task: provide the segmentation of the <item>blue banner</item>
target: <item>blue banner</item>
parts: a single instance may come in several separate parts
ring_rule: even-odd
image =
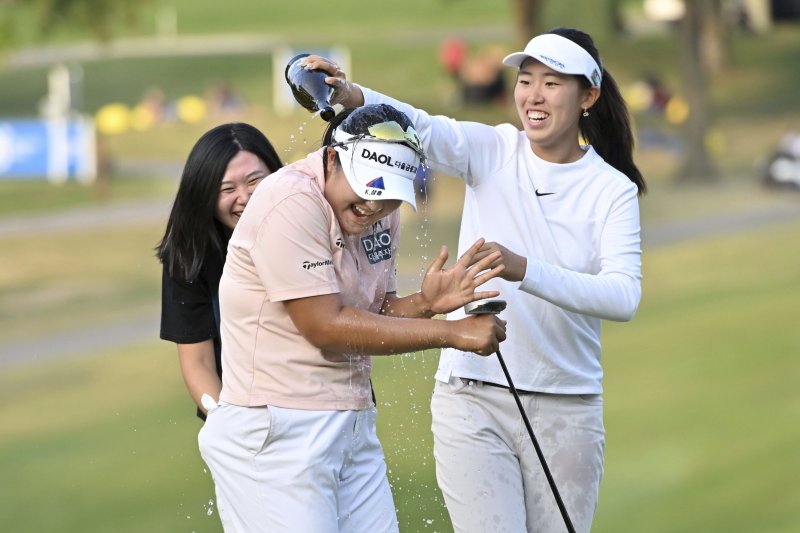
[[[39,119],[0,121],[0,180],[47,180],[58,183],[73,179],[88,183],[96,178],[96,141],[94,124],[90,119],[80,117],[57,120],[49,119]]]

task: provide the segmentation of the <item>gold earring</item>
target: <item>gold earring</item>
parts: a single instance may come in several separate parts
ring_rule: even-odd
[[[589,115],[589,113],[587,109],[584,109],[582,115],[584,117],[588,117]]]

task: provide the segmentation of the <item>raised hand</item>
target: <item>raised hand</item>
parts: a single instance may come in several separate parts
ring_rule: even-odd
[[[499,251],[486,254],[480,259],[475,259],[476,255],[485,244],[482,238],[473,244],[451,268],[444,268],[448,255],[447,246],[442,246],[438,255],[426,271],[421,288],[421,296],[427,307],[435,314],[446,313],[461,307],[470,302],[498,296],[499,291],[484,291],[476,292],[476,289],[487,281],[501,274],[506,267],[502,264],[493,267],[489,265],[498,261],[501,255]]]
[[[303,65],[311,69],[325,71],[329,76],[324,81],[334,89],[331,99],[331,104],[340,104],[346,108],[353,107],[357,107],[363,105],[364,101],[362,92],[357,86],[347,80],[345,72],[341,70],[340,66],[332,60],[318,55],[311,54],[304,59]]]

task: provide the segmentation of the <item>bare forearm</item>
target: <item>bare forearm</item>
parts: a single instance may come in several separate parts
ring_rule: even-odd
[[[327,351],[352,354],[383,355],[405,353],[431,348],[453,347],[466,351],[487,355],[497,349],[498,343],[505,338],[505,323],[490,315],[475,316],[459,320],[433,320],[421,318],[400,318],[373,313],[365,310],[341,305],[338,294],[327,295],[284,301],[287,311],[301,335],[314,346]]]
[[[324,350],[354,354],[385,355],[411,352],[429,348],[441,348],[453,345],[454,323],[441,320],[431,320],[423,318],[400,318],[393,316],[384,316],[351,307],[343,307],[334,319],[328,322],[325,327],[317,329],[310,341]]]
[[[388,317],[403,318],[431,318],[436,314],[430,310],[430,306],[421,293],[419,292],[403,297],[399,297],[393,294],[387,294],[384,304],[381,310],[381,314]]]
[[[195,344],[178,344],[179,359],[182,375],[187,388],[193,400],[202,411],[207,412],[200,401],[203,394],[208,394],[217,402],[221,388],[221,382],[216,370],[216,365],[214,354],[213,341],[209,340]]]

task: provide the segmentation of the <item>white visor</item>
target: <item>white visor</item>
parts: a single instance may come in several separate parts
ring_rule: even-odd
[[[566,38],[556,34],[542,34],[530,40],[523,51],[510,54],[503,59],[503,65],[519,68],[527,58],[534,58],[554,70],[565,74],[580,75],[585,76],[594,87],[600,87],[602,79],[602,70],[592,56],[581,46]]]
[[[333,133],[334,149],[338,152],[342,167],[350,185],[357,195],[366,200],[401,200],[408,203],[416,210],[416,200],[414,180],[420,168],[420,157],[412,148],[402,143],[384,142],[367,136],[353,140],[354,136],[337,128]]]

